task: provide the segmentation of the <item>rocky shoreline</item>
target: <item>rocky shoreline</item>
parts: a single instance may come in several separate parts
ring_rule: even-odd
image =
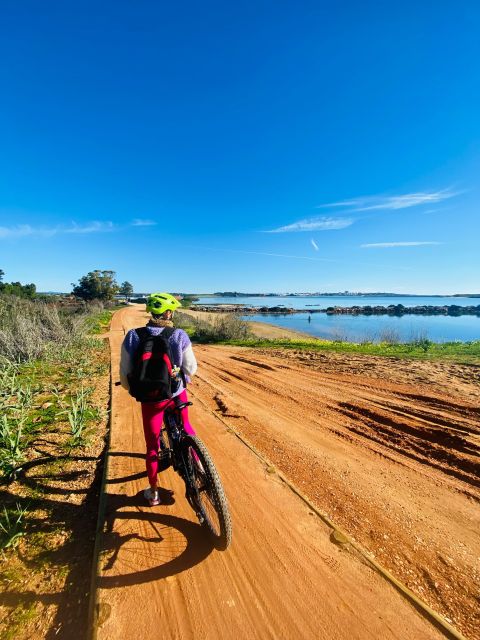
[[[382,315],[399,316],[408,315],[451,316],[455,317],[465,315],[471,315],[480,316],[480,305],[461,306],[457,305],[446,305],[436,306],[424,305],[412,307],[406,307],[402,304],[383,306],[374,306],[328,307],[320,309],[297,309],[280,306],[266,307],[268,306],[256,307],[229,304],[208,306],[202,305],[194,305],[193,310],[211,313],[235,313],[243,315],[264,314],[288,315],[302,313],[324,313],[328,315]]]

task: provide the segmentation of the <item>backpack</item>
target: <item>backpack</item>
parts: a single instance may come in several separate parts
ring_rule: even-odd
[[[139,402],[159,402],[171,398],[178,384],[172,377],[172,370],[173,362],[171,350],[168,340],[173,333],[175,329],[167,327],[163,329],[160,335],[151,335],[146,327],[142,327],[135,330],[140,340],[135,356],[135,364],[132,372],[128,377],[130,394]]]

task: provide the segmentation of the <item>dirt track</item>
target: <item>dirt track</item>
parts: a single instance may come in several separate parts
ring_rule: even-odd
[[[441,636],[394,589],[353,555],[329,542],[329,529],[217,419],[217,415],[243,433],[325,511],[428,602],[448,616],[468,637],[475,638],[475,570],[479,552],[478,477],[474,477],[478,460],[478,396],[466,370],[452,368],[450,381],[439,371],[428,389],[421,380],[433,380],[424,364],[411,368],[417,380],[396,382],[395,363],[367,357],[357,361],[333,354],[287,354],[205,346],[196,348],[200,372],[191,388],[192,421],[213,455],[230,499],[235,541],[227,552],[212,551],[184,498],[180,481],[169,469],[162,478],[164,502],[159,508],[147,509],[139,491],[146,486],[139,407],[120,387],[113,387],[112,436],[107,489],[107,519],[99,580],[99,639],[151,637],[160,633],[162,638],[436,638]],[[142,324],[145,316],[135,309],[126,309],[115,314],[111,334],[113,377],[116,381],[119,351],[125,329]]]

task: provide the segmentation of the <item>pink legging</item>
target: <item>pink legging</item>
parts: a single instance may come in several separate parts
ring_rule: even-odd
[[[155,486],[157,481],[158,465],[159,438],[163,424],[164,407],[171,401],[165,401],[158,403],[141,403],[144,433],[146,445],[146,468],[149,481],[151,486]],[[189,434],[195,435],[195,431],[189,421],[188,414],[188,408],[186,407],[181,410],[181,414],[185,431]],[[187,393],[185,389],[178,397],[179,401],[184,402],[188,401]]]

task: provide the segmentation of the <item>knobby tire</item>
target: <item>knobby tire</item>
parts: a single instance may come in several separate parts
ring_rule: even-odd
[[[207,449],[198,436],[186,435],[183,439],[185,458],[191,466],[194,477],[194,488],[197,498],[196,503],[203,519],[203,525],[209,532],[217,549],[224,550],[229,546],[232,536],[232,527],[228,504],[218,473]],[[203,468],[202,472],[192,452],[195,452]],[[217,522],[211,517],[212,507],[215,511]]]

